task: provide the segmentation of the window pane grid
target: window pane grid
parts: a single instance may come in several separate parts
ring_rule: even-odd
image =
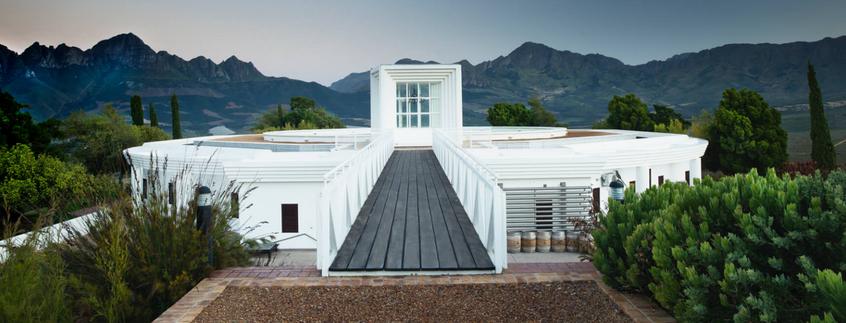
[[[438,117],[438,83],[419,82],[417,83],[397,83],[397,99],[396,114],[398,128],[426,128],[439,126]]]

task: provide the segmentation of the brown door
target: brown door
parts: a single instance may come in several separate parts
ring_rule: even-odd
[[[294,233],[298,232],[298,204],[282,204],[282,233]]]

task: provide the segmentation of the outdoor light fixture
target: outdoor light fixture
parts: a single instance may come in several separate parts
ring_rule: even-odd
[[[212,223],[211,189],[206,186],[200,186],[198,189],[198,196],[197,203],[198,207],[197,218],[197,229],[201,231],[208,239],[208,261],[210,265],[213,263],[213,257],[212,248],[213,244],[212,237],[209,233]]]
[[[622,202],[624,199],[624,194],[625,184],[621,178],[618,172],[615,171],[614,177],[609,184],[610,190],[610,194],[611,198],[617,201]]]

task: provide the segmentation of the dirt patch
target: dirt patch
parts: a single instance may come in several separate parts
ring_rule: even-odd
[[[336,287],[227,287],[222,294],[204,309],[194,322],[247,321],[434,321],[543,321],[574,322],[629,322],[633,321],[592,281],[562,282],[518,284],[470,284]]]

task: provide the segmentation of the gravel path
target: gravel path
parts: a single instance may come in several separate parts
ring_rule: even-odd
[[[573,282],[562,282],[519,284],[477,284],[329,287],[227,287],[221,295],[204,309],[194,322],[246,321],[255,322],[282,321],[498,321],[546,321],[569,322],[632,322],[630,318],[592,281],[577,281]]]

